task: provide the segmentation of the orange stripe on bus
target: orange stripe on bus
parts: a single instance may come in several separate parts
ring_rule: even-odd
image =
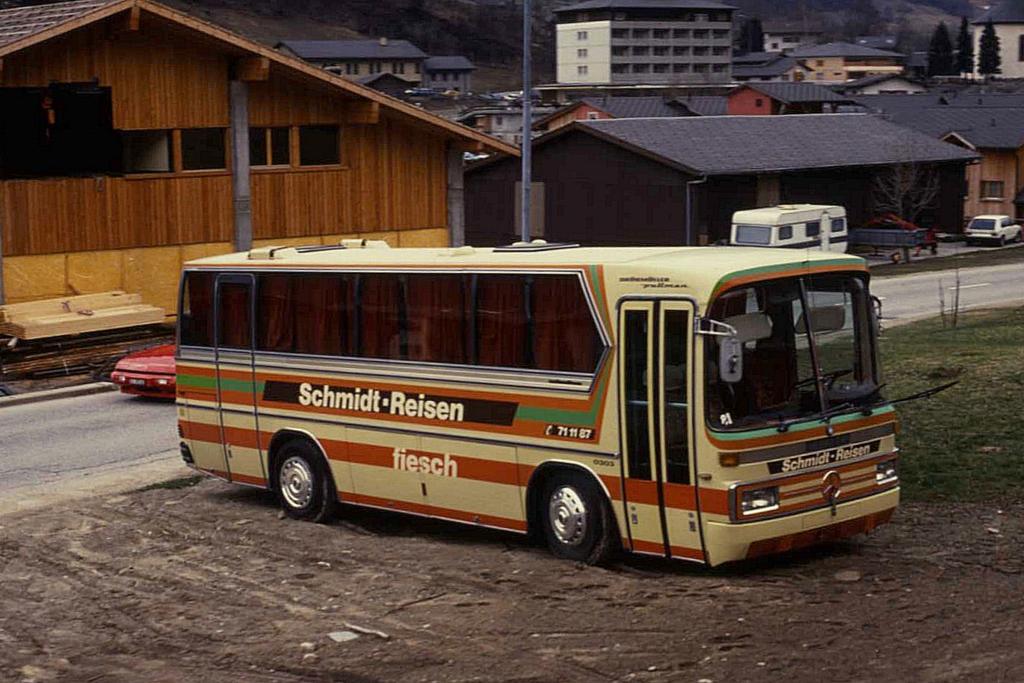
[[[722,515],[729,515],[729,492],[725,490],[706,488],[698,488],[701,512]]]
[[[823,426],[798,432],[789,432],[763,437],[731,441],[716,438],[711,430],[705,430],[708,440],[719,449],[733,451],[785,444],[794,442],[811,440],[827,436],[827,427]],[[835,434],[845,433],[880,424],[895,423],[892,413],[884,413],[833,426]]]
[[[526,521],[469,512],[460,510],[398,500],[394,500],[361,494],[340,492],[342,502],[351,503],[408,512],[447,519],[472,523],[518,531],[526,531]]]

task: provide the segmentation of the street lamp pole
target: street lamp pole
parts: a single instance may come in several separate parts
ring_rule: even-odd
[[[523,6],[522,90],[521,178],[521,241],[530,242],[531,228],[530,222],[531,216],[532,152],[531,135],[532,128],[531,41],[531,0],[522,0]]]

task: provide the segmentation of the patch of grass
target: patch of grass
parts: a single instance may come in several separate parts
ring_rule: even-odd
[[[154,483],[138,489],[135,492],[144,492],[154,490],[173,490],[187,488],[194,486],[205,478],[197,474],[192,476],[182,477]]]
[[[924,260],[912,261],[906,264],[880,264],[871,266],[872,278],[894,277],[919,273],[963,268],[980,267],[1024,262],[1024,247],[1015,247],[1009,247],[979,250],[957,255],[945,256]]]
[[[959,328],[943,328],[940,318],[928,320],[885,331],[880,345],[887,396],[897,398],[955,379],[958,385],[930,399],[910,402],[897,407],[902,429],[897,441],[901,449],[901,479],[906,498],[913,500],[995,501],[1002,503],[1024,502],[1024,317],[1024,308],[962,313]]]

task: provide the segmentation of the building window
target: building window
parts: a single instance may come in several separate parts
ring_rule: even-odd
[[[289,127],[280,127],[268,128],[258,127],[250,129],[250,165],[254,167],[275,166],[286,166],[290,164],[289,144],[290,132]]]
[[[653,73],[668,73],[669,69],[669,64],[658,63],[653,65]]]
[[[589,120],[598,120],[600,117],[599,113],[595,111],[589,111],[591,112],[587,112],[587,114],[586,118]]]
[[[1018,61],[1024,62],[1024,35],[1018,37]]]
[[[164,173],[173,171],[172,157],[171,130],[147,130],[145,131],[122,131],[121,135],[123,158],[123,168],[125,173]]]
[[[722,56],[728,54],[729,48],[725,46],[714,46],[711,53],[717,56]]]
[[[709,48],[705,46],[696,46],[692,48],[693,55],[698,56],[705,56],[709,54]]]
[[[579,65],[581,66],[577,66],[577,74],[582,76],[583,75],[587,75],[588,73],[588,66],[586,65]]]
[[[817,60],[816,61],[816,66],[819,67],[823,67],[825,64],[824,60],[819,59]]]
[[[713,64],[712,67],[712,71],[716,73],[722,73],[726,71],[727,65],[723,64]]]
[[[579,48],[581,49],[577,49],[577,57],[580,58],[587,58],[588,56],[588,49],[584,48]]]
[[[670,34],[668,29],[653,29],[652,34],[653,39],[665,39],[669,38]]]
[[[673,29],[673,38],[678,39],[686,39],[690,38],[691,32],[689,29]]]
[[[632,34],[632,39],[645,39],[649,38],[650,34],[650,29],[633,29]]]
[[[773,42],[770,44],[770,48],[774,51],[779,49],[779,43],[777,42]]]
[[[632,73],[650,73],[650,64],[632,64]]]
[[[652,48],[654,56],[665,56],[669,54],[669,48],[664,46],[656,46]]]
[[[1004,181],[982,180],[981,183],[981,199],[990,200],[1002,200],[1004,197]]]
[[[673,49],[673,54],[677,56],[684,56],[690,54],[690,47],[684,46],[674,46]]]
[[[616,46],[612,48],[612,56],[627,56],[629,53],[629,48],[624,46]]]
[[[763,98],[756,98],[755,101],[755,107],[759,108],[763,107],[764,103],[764,102]]]
[[[628,66],[630,65],[624,64],[612,64],[611,69],[612,74],[624,74],[628,72]]]
[[[699,63],[693,65],[693,69],[695,73],[709,73],[709,65],[705,63]]]
[[[617,39],[624,39],[629,38],[629,29],[612,29],[612,38]]]
[[[586,31],[578,31],[576,35],[577,36],[577,40],[588,40],[588,32]]]
[[[647,46],[636,46],[632,48],[632,56],[647,56],[651,49]]]
[[[724,39],[729,37],[730,32],[725,29],[716,29],[712,32],[712,36],[716,39]]]
[[[392,73],[399,74],[404,74],[405,70],[405,64],[402,62],[392,62]]]
[[[697,29],[693,31],[693,35],[694,39],[709,39],[710,31],[706,29]]]
[[[673,64],[673,73],[690,73],[690,64]]]
[[[698,13],[693,15],[693,21],[698,22],[705,22],[709,20],[709,15],[702,13]]]
[[[299,131],[299,166],[331,165],[340,163],[340,131],[338,126],[300,126]]]
[[[182,170],[221,170],[226,169],[226,130],[222,128],[199,128],[181,130],[181,164]]]

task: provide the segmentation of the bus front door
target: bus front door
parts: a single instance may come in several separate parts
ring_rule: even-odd
[[[687,299],[627,300],[620,308],[620,342],[619,346],[620,412],[622,440],[625,514],[628,540],[633,551],[694,560],[704,560],[696,500],[691,407],[692,403],[692,349],[694,307]]]
[[[221,441],[224,451],[225,476],[233,482],[262,486],[266,486],[267,478],[260,441],[257,411],[258,387],[255,370],[254,347],[254,283],[251,274],[220,274],[215,283],[215,351],[217,398],[220,419]]]

